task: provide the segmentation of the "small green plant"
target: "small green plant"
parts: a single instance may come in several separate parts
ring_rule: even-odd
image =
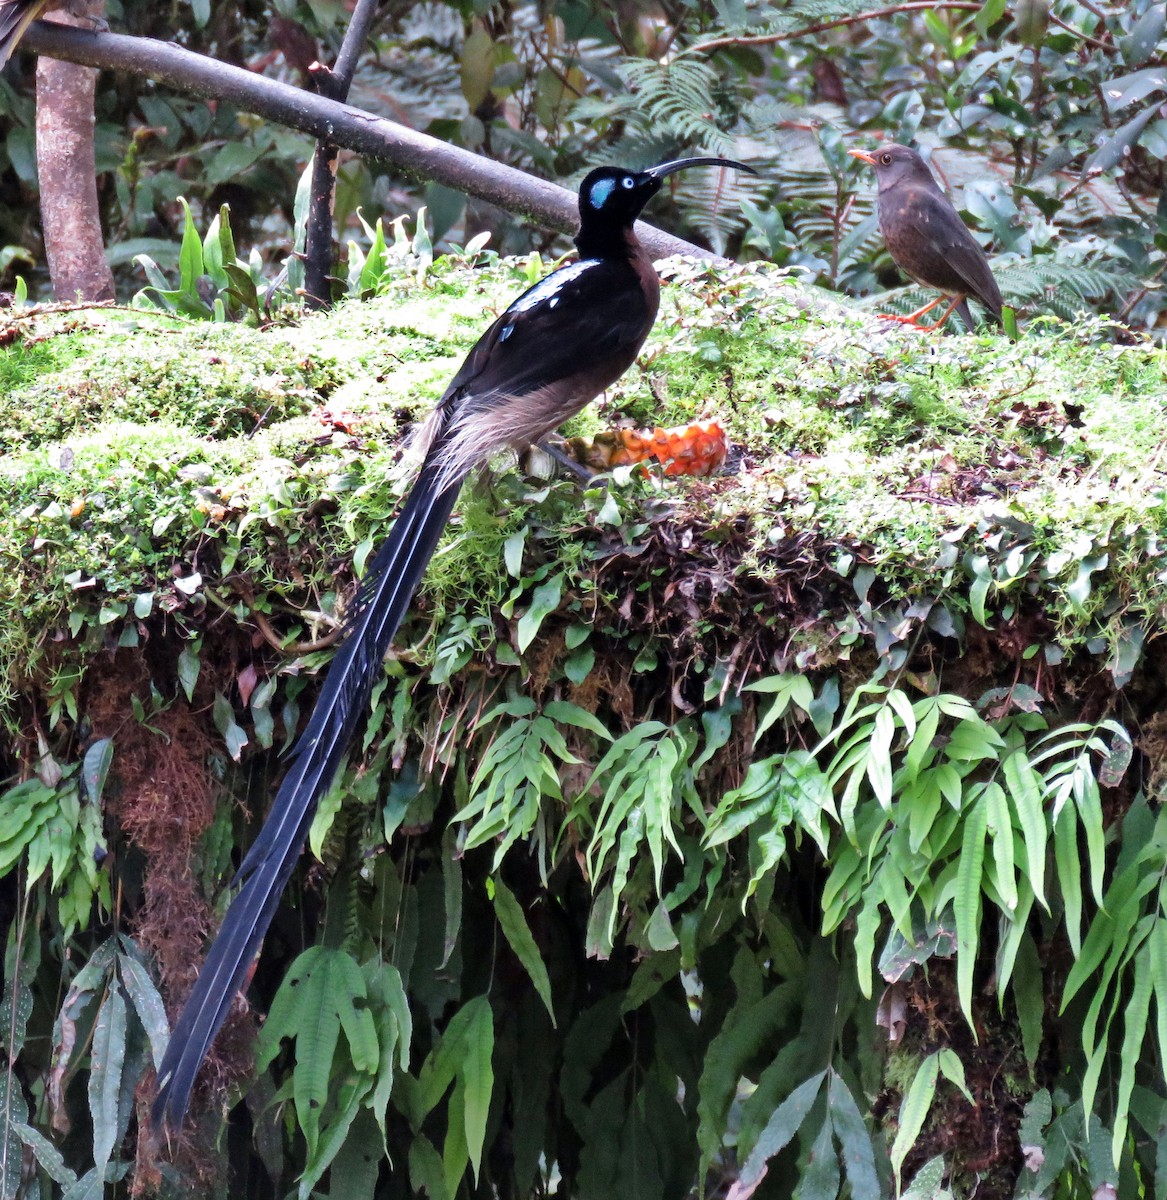
[[[247,319],[257,324],[270,317],[278,291],[278,280],[269,289],[261,302],[259,289],[264,285],[262,260],[254,249],[247,261],[238,259],[230,226],[228,205],[224,205],[212,220],[205,237],[200,240],[189,204],[180,197],[184,217],[182,242],[180,250],[178,287],[172,287],[159,267],[148,254],[138,254],[134,260],[147,274],[151,284],[135,295],[135,303],[188,317],[222,322],[231,319]]]

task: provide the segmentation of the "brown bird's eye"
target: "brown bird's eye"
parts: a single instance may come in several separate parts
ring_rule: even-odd
[[[885,165],[890,165],[892,161],[892,155],[889,153],[884,153],[881,157],[881,162]]]

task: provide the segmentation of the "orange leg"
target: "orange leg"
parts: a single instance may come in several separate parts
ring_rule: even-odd
[[[963,294],[958,294],[953,300],[939,320],[933,324],[925,326],[919,324],[919,319],[949,297],[941,294],[928,304],[908,315],[901,315],[881,313],[877,315],[882,318],[910,325],[922,332],[931,332],[943,326],[952,313],[965,297]]]
[[[933,324],[928,326],[916,326],[924,332],[931,332],[942,327],[961,302],[966,298],[963,294],[958,294],[952,301],[939,320]]]

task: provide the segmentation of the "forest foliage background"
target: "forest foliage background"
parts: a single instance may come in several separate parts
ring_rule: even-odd
[[[694,150],[746,159],[760,177],[682,177],[650,215],[729,257],[790,267],[801,283],[906,312],[925,294],[900,284],[875,229],[873,182],[845,152],[881,137],[922,143],[984,243],[1031,340],[885,341],[823,314],[795,319],[788,288],[767,270],[674,269],[675,325],[650,344],[650,366],[612,400],[645,422],[718,412],[744,453],[739,474],[712,486],[620,476],[608,491],[504,477],[468,501],[376,697],[368,729],[315,829],[314,853],[275,923],[251,993],[264,1025],[242,1003],[210,1064],[192,1129],[165,1147],[137,1119],[173,1009],[332,647],[328,631],[402,486],[394,447],[483,321],[569,245],[506,214],[351,156],[340,160],[336,326],[298,326],[297,187],[311,143],[248,115],[118,75],[98,81],[99,199],[119,289],[155,312],[125,327],[62,325],[26,337],[24,300],[44,296],[27,60],[0,76],[0,270],[19,298],[5,337],[3,667],[6,785],[0,812],[0,909],[8,932],[0,1039],[9,1051],[0,1157],[2,1195],[635,1196],[1059,1197],[1167,1196],[1167,832],[1162,811],[1162,445],[1161,275],[1167,262],[1165,5],[1028,1],[540,4],[385,4],[350,102],[532,173],[573,183],[600,161],[641,165]],[[348,14],[340,3],[123,4],[109,23],[299,83],[340,44]]]

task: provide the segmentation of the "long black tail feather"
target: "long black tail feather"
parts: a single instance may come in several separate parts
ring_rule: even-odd
[[[257,954],[308,833],[318,802],[330,785],[364,714],[382,661],[440,539],[461,488],[462,477],[444,485],[431,458],[422,469],[390,533],[371,562],[346,627],[345,637],[331,665],[309,722],[296,743],[288,770],[262,829],[244,859],[233,883],[239,886],[188,999],[176,1023],[158,1073],[158,1093],[152,1108],[153,1123],[180,1126],[199,1068]]]

